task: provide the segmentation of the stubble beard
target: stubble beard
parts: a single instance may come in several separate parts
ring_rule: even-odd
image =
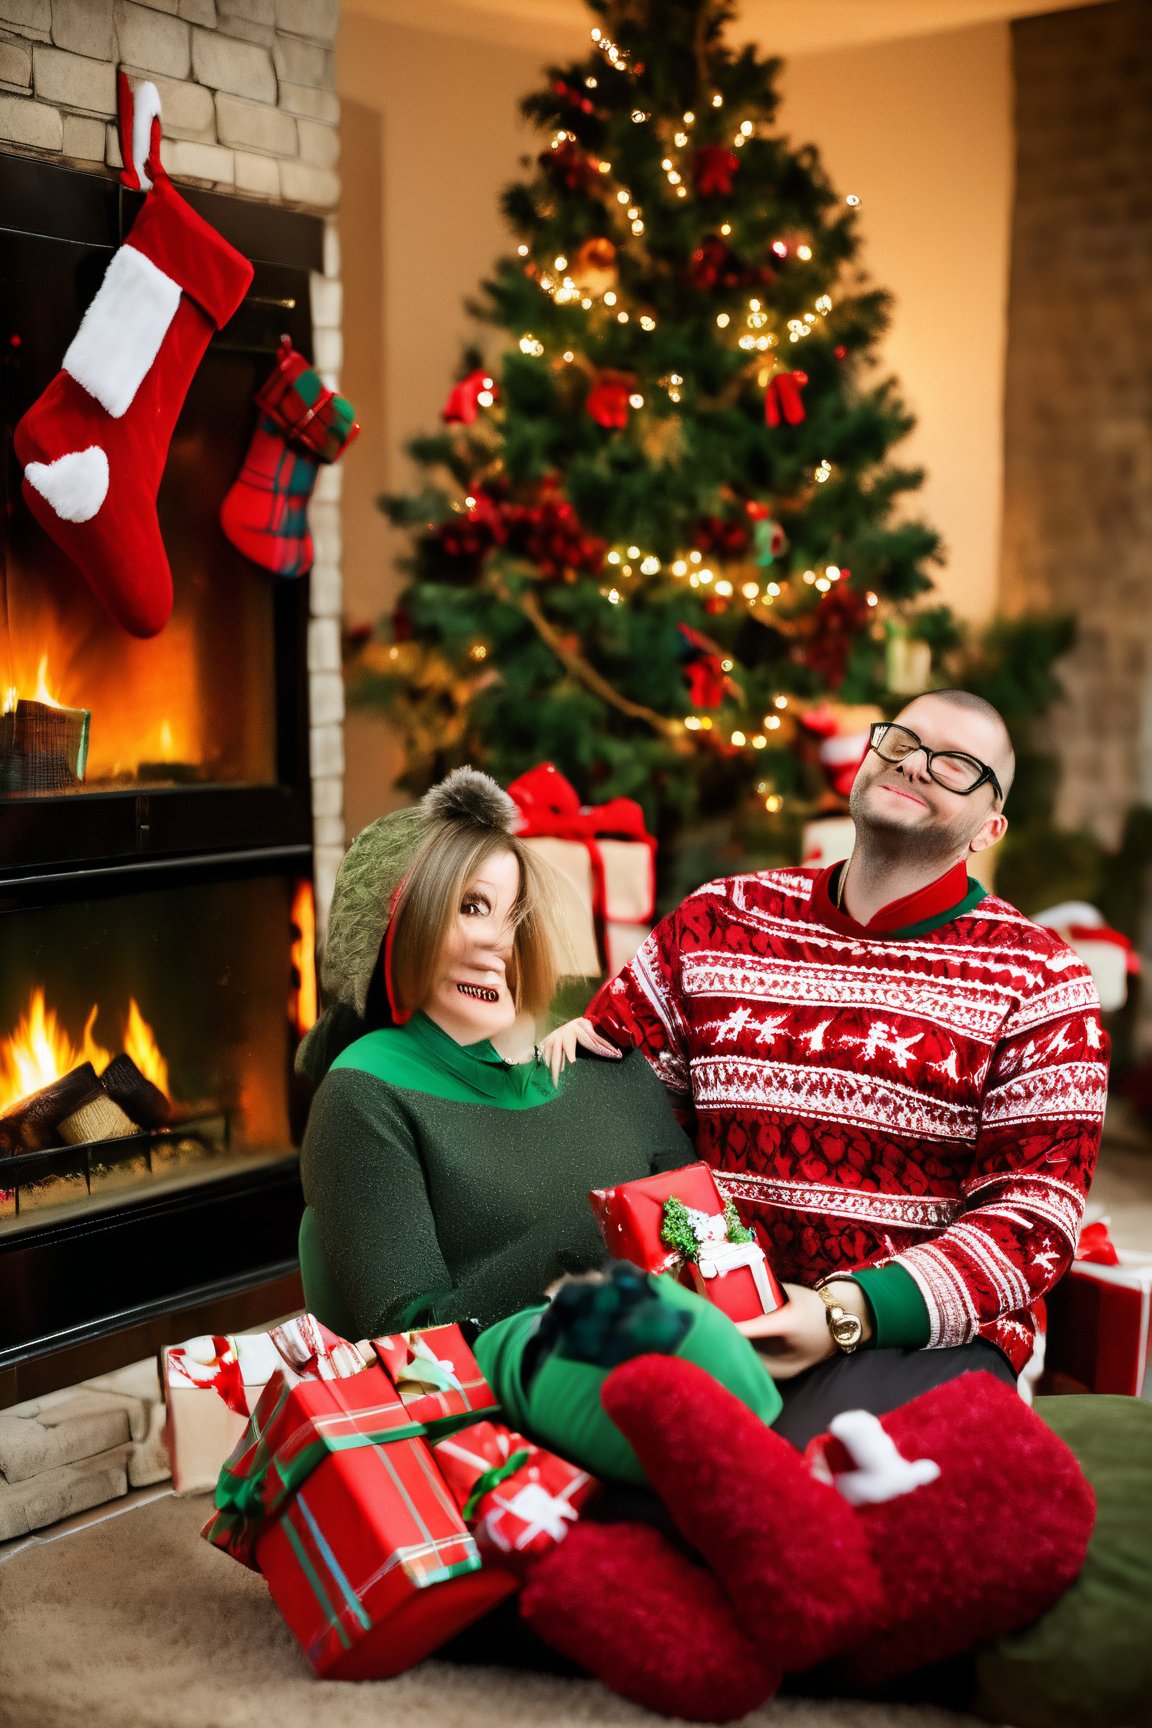
[[[856,829],[857,849],[879,864],[939,864],[945,866],[967,851],[970,823],[963,813],[948,822],[929,809],[932,820],[915,824],[901,822],[894,811],[890,819],[871,804],[868,795],[875,788],[883,785],[882,779],[874,779],[862,784],[859,775],[850,790],[849,812]]]

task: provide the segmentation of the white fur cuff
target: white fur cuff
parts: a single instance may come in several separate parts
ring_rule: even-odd
[[[181,287],[128,242],[114,254],[102,283],[63,359],[63,368],[116,419],[125,413],[158,353],[179,304]]]

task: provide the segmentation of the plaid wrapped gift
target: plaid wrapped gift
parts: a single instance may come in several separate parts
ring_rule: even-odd
[[[333,463],[359,432],[351,403],[323,385],[319,375],[285,338],[278,352],[276,368],[254,398],[261,415],[242,468],[221,507],[220,523],[229,540],[250,560],[279,575],[293,577],[305,574],[313,562],[313,545],[307,523],[307,506],[314,488],[319,463]]]
[[[709,1166],[702,1162],[684,1168],[589,1193],[589,1199],[609,1252],[649,1273],[674,1275],[737,1321],[752,1318],[779,1308],[786,1300],[759,1244],[741,1224],[733,1202],[724,1197]]]
[[[214,1517],[203,1530],[204,1538],[265,1575],[273,1598],[316,1672],[333,1679],[386,1678],[407,1670],[513,1590],[516,1582],[505,1572],[481,1569],[480,1555],[422,1437],[424,1426],[413,1420],[382,1367],[374,1366],[345,1379],[297,1381],[283,1370],[270,1380],[242,1439],[220,1474]]]
[[[600,1484],[584,1470],[501,1425],[484,1421],[455,1436],[434,1443],[434,1457],[486,1562],[490,1558],[521,1574],[527,1561],[543,1557],[562,1540],[584,1506],[599,1490]]]
[[[438,1434],[448,1432],[500,1407],[458,1325],[449,1324],[372,1339],[372,1346],[378,1360],[396,1388],[410,1417]]]

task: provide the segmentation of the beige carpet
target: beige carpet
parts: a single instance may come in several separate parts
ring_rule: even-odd
[[[0,1723],[5,1728],[522,1728],[651,1727],[660,1720],[608,1693],[595,1682],[431,1662],[393,1681],[358,1685],[315,1680],[258,1578],[197,1539],[209,1502],[166,1496],[52,1541],[32,1545],[0,1566]],[[974,1728],[971,1718],[933,1709],[791,1699],[777,1701],[747,1720],[752,1728]]]

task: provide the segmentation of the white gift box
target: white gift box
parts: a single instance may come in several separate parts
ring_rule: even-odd
[[[285,1362],[268,1333],[231,1336],[201,1336],[161,1351],[160,1378],[167,1408],[164,1436],[170,1459],[174,1489],[178,1494],[213,1490],[221,1467],[244,1431],[250,1413],[271,1376]]]
[[[1100,911],[1088,903],[1066,902],[1035,914],[1035,922],[1052,929],[1074,950],[1091,971],[1100,999],[1101,1009],[1106,1012],[1121,1008],[1127,999],[1129,974],[1139,968],[1130,943],[1124,936],[1107,926]]]

